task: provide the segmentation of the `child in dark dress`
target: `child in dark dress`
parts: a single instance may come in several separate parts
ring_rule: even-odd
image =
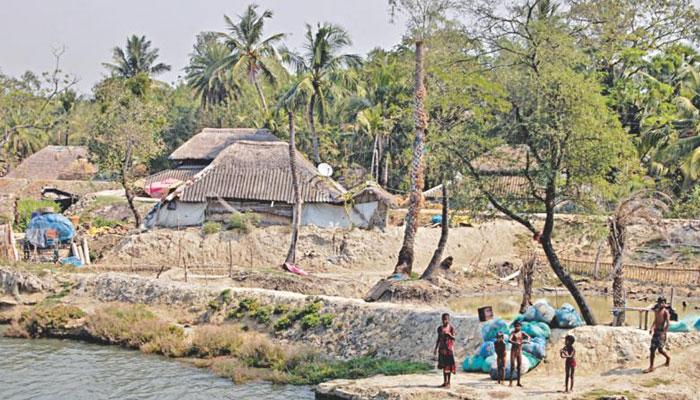
[[[565,359],[565,392],[573,391],[574,379],[574,374],[576,366],[576,362],[575,357],[576,353],[573,345],[576,339],[571,335],[567,335],[565,338],[565,345],[560,352],[560,356]],[[570,387],[568,386],[570,381]]]
[[[505,379],[506,350],[506,344],[504,338],[503,332],[498,332],[496,342],[494,343],[496,356],[497,356],[497,377],[498,375],[497,384],[503,384]]]
[[[442,325],[437,330],[438,335],[435,348],[434,353],[438,353],[438,364],[437,368],[443,370],[444,382],[440,387],[449,388],[451,381],[451,374],[456,374],[456,365],[454,355],[455,330],[449,321],[449,314],[446,313],[442,315]]]

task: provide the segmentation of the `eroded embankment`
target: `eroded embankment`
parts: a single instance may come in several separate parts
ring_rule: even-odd
[[[33,286],[49,292],[58,292],[70,286],[69,293],[64,293],[61,301],[81,305],[89,309],[96,303],[120,302],[186,309],[199,315],[199,320],[204,323],[241,323],[252,329],[265,332],[282,341],[307,345],[339,358],[350,358],[368,354],[393,359],[423,361],[430,361],[436,330],[443,310],[421,306],[384,303],[367,303],[362,300],[328,296],[309,296],[288,292],[249,288],[216,287],[165,281],[116,273],[93,274],[49,275],[42,278],[31,274],[21,273],[5,268],[0,268],[0,280],[27,281],[36,282]],[[453,315],[452,320],[460,336],[458,347],[464,352],[477,344],[478,320],[473,316]],[[305,322],[300,315],[301,310],[316,303],[318,320],[311,316]],[[286,318],[289,323],[277,322]],[[9,289],[17,285],[6,285]]]

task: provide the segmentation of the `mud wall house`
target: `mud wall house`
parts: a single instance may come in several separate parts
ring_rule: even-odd
[[[199,225],[207,221],[227,222],[231,215],[231,209],[241,212],[254,212],[260,216],[260,223],[264,225],[289,224],[292,218],[292,207],[294,202],[292,178],[289,166],[288,143],[279,141],[260,141],[238,140],[224,149],[205,167],[167,197],[152,214],[149,224],[162,227],[177,227]],[[329,177],[321,176],[315,166],[301,154],[297,153],[297,164],[302,201],[301,224],[323,227],[355,227],[369,228],[375,226],[383,226],[386,222],[386,212],[389,202],[376,188],[363,188],[351,193]]]

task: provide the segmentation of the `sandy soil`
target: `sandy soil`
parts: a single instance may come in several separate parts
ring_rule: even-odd
[[[409,400],[428,399],[523,399],[535,400],[556,399],[574,399],[589,400],[622,396],[629,400],[654,399],[685,400],[698,399],[697,392],[700,388],[700,333],[680,334],[669,334],[669,345],[673,359],[670,367],[661,367],[649,375],[641,373],[648,365],[646,348],[649,342],[649,333],[631,328],[615,328],[598,326],[581,328],[571,331],[577,338],[577,369],[574,393],[563,393],[563,362],[557,358],[544,363],[522,378],[523,388],[499,386],[486,375],[460,372],[454,377],[452,387],[448,390],[436,388],[442,381],[441,372],[391,377],[380,376],[355,381],[339,380],[321,384],[319,390],[323,393],[331,393],[343,398],[351,398],[358,400],[377,398]],[[548,347],[548,355],[564,343],[561,338],[554,338],[555,344]]]

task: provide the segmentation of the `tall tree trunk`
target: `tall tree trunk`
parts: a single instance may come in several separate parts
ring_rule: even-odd
[[[613,326],[620,326],[624,325],[625,319],[625,315],[624,308],[626,304],[624,293],[624,270],[623,257],[625,249],[626,233],[625,235],[626,228],[622,225],[617,223],[616,217],[611,217],[608,222],[610,233],[609,231],[608,240],[613,258],[613,280],[612,285],[613,307],[621,310],[614,317],[613,322]]]
[[[288,111],[289,129],[290,138],[289,139],[289,149],[290,169],[292,177],[293,190],[294,194],[294,202],[292,228],[291,240],[290,247],[285,260],[285,263],[295,264],[296,260],[296,248],[300,226],[302,206],[302,203],[297,172],[296,159],[295,130],[293,112]]]
[[[390,163],[389,162],[390,157],[389,155],[385,155],[384,162],[384,168],[382,172],[382,178],[380,183],[382,187],[387,187],[388,183],[388,179],[389,167]]]
[[[439,265],[447,242],[449,230],[449,200],[448,196],[447,183],[445,179],[442,180],[442,210],[441,233],[438,244],[428,266],[422,275],[420,279],[429,279],[433,274],[435,269]]]
[[[317,165],[321,162],[319,150],[319,139],[316,131],[315,122],[315,118],[314,111],[317,97],[316,93],[313,93],[310,99],[308,109],[308,120],[311,137],[312,141],[313,153],[314,160]]]
[[[373,142],[372,154],[370,170],[372,177],[375,181],[378,181],[379,169],[378,162],[379,164],[378,153],[378,135],[375,135],[375,138]]]
[[[424,84],[424,45],[423,41],[416,41],[415,46],[415,63],[414,112],[415,138],[413,148],[410,194],[410,203],[405,222],[405,231],[403,243],[398,256],[398,261],[393,273],[404,273],[410,275],[414,259],[414,245],[418,222],[419,213],[422,206],[422,191],[424,184],[424,168],[423,157],[424,143],[428,122],[428,117],[424,108],[424,104],[427,93]]]
[[[140,214],[138,210],[135,206],[134,201],[135,196],[131,188],[129,180],[129,172],[131,167],[133,148],[131,141],[128,141],[127,144],[126,153],[123,161],[121,179],[122,177],[122,185],[125,191],[125,195],[128,205],[134,216],[135,220],[135,227],[139,228],[141,224],[141,218]]]
[[[261,85],[259,81],[256,76],[256,78],[254,78],[254,85],[255,87],[261,102],[262,109],[266,116],[268,113],[268,108],[264,93]]]
[[[551,268],[554,271],[558,278],[571,294],[579,308],[584,321],[589,325],[597,325],[596,320],[592,311],[570,275],[566,272],[560,262],[551,242],[551,237],[543,237],[542,242],[542,246]]]

